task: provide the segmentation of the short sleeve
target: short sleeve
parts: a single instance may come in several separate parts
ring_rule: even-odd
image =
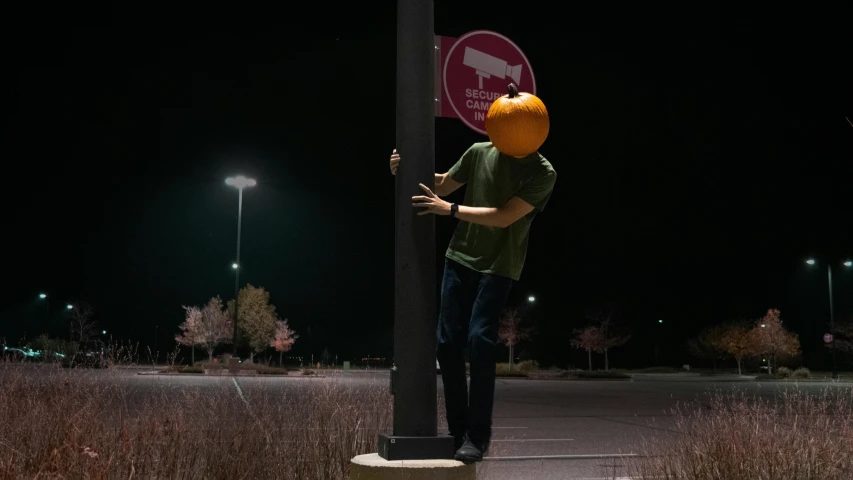
[[[470,174],[476,151],[475,150],[474,146],[471,146],[462,156],[451,168],[448,173],[451,178],[455,181],[463,184],[468,183]]]
[[[554,187],[556,179],[556,172],[550,169],[533,178],[522,185],[516,196],[520,198],[538,210],[542,212],[550,197]]]

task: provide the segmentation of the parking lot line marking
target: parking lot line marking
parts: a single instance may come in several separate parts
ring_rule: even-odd
[[[520,426],[507,426],[503,427],[492,427],[492,429],[527,429],[530,427]]]
[[[244,396],[241,388],[238,383],[234,377],[232,377],[232,381],[234,384],[237,390],[237,392],[242,401],[247,405],[247,408],[249,406],[249,402],[247,400]]]
[[[607,459],[628,458],[641,457],[637,454],[590,454],[582,455],[556,455],[534,456],[517,456],[495,457],[484,457],[483,461],[518,461],[541,460],[577,460],[600,459]]]
[[[557,438],[553,439],[509,439],[491,440],[492,443],[497,442],[547,442],[551,441],[555,442],[562,441],[573,441],[576,439],[566,438]]]

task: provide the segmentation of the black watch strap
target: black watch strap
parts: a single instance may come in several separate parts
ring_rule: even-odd
[[[458,204],[454,203],[452,204],[451,205],[451,217],[456,217],[456,216],[458,212],[459,208]]]

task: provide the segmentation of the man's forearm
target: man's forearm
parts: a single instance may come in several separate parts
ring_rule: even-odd
[[[444,188],[444,183],[445,175],[436,173],[434,177],[434,190],[433,188],[434,193],[440,197],[444,197],[448,194]]]
[[[502,228],[508,227],[506,216],[501,209],[490,207],[471,207],[460,205],[455,218],[468,222],[481,225]]]

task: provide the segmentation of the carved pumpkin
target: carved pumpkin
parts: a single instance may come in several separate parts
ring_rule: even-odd
[[[510,83],[508,87],[508,94],[497,98],[492,104],[485,118],[485,128],[492,143],[500,152],[507,155],[519,157],[528,155],[537,151],[544,142],[549,132],[550,123],[548,113],[542,101],[534,95],[525,92],[519,93],[515,84]]]

